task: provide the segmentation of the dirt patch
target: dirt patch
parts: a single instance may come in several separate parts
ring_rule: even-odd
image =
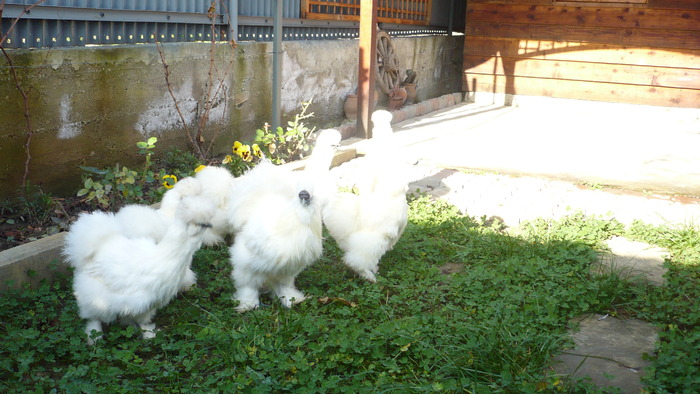
[[[440,272],[444,275],[450,275],[463,271],[464,267],[464,264],[458,263],[447,263],[439,267]]]
[[[42,206],[38,207],[32,203],[17,204],[13,207],[8,205],[2,209],[2,219],[0,223],[0,251],[6,250],[24,244],[67,230],[80,212],[95,210],[90,205],[86,203],[79,197],[67,197],[63,198],[47,197]]]

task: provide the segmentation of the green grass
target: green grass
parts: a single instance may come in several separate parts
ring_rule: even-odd
[[[408,228],[395,249],[384,256],[376,285],[358,279],[339,262],[340,251],[330,238],[324,242],[324,257],[298,277],[296,285],[310,297],[290,311],[267,297],[267,307],[240,315],[234,312],[233,289],[226,247],[199,250],[194,261],[199,287],[179,296],[157,314],[156,322],[161,331],[153,341],[143,341],[136,329],[111,325],[106,328],[105,339],[92,348],[85,345],[83,329],[67,278],[34,290],[26,289],[0,297],[0,392],[95,392],[107,390],[111,392],[277,392],[291,390],[303,392],[413,392],[431,391],[468,392],[596,392],[595,388],[584,382],[568,381],[550,371],[551,357],[570,344],[567,321],[583,312],[620,313],[648,320],[662,328],[660,345],[646,381],[653,392],[687,392],[700,385],[697,351],[700,346],[698,299],[700,292],[698,229],[659,227],[637,224],[626,229],[614,220],[575,214],[556,222],[539,220],[524,225],[518,236],[509,235],[496,224],[463,216],[451,205],[421,197],[412,201]],[[596,274],[590,272],[604,240],[619,233],[671,248],[673,255],[668,262],[668,286],[658,288],[628,283],[613,271]]]

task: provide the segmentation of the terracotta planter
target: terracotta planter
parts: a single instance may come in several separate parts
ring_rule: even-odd
[[[391,91],[389,96],[389,100],[388,104],[389,110],[395,110],[401,108],[405,102],[407,97],[407,93],[406,89],[402,88],[397,88]]]
[[[401,86],[406,90],[407,96],[405,101],[405,105],[410,105],[416,103],[416,95],[417,97],[416,84],[414,83],[403,83]]]
[[[344,104],[344,110],[346,118],[353,121],[357,119],[358,98],[356,94],[352,93],[346,97]],[[379,95],[378,90],[375,90],[373,100],[374,98],[374,103],[375,109],[378,101]]]
[[[344,109],[345,117],[350,120],[357,120],[357,112],[358,100],[356,94],[350,94],[345,98]]]

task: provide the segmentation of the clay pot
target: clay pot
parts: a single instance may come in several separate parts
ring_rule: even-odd
[[[416,84],[414,83],[402,83],[402,87],[406,90],[407,94],[406,100],[405,101],[405,105],[410,105],[416,103],[416,95],[417,97]]]
[[[346,97],[344,104],[344,110],[346,118],[353,121],[357,119],[358,98],[356,94],[352,93]],[[374,95],[374,106],[376,107],[379,97],[379,93],[375,88]]]
[[[395,88],[390,92],[389,96],[389,100],[388,104],[389,110],[395,110],[401,108],[406,100],[407,96],[407,91],[403,88]]]
[[[345,100],[344,107],[344,112],[347,119],[352,120],[357,120],[357,112],[358,100],[356,94],[348,94]]]

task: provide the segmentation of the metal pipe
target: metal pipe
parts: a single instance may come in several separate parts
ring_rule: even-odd
[[[273,64],[272,87],[272,117],[271,122],[272,126],[272,130],[276,130],[281,123],[281,77],[282,69],[281,48],[282,36],[283,14],[283,0],[275,0],[275,13],[273,29]]]
[[[228,0],[228,16],[229,36],[229,40],[233,40],[237,42],[238,40],[238,0]]]
[[[454,9],[454,0],[450,0],[448,17],[449,17],[448,24],[448,28],[447,35],[452,37],[453,33],[453,29]]]

